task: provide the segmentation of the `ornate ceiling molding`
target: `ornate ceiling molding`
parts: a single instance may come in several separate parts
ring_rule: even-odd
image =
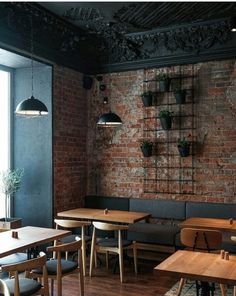
[[[155,65],[155,61],[159,59],[164,60],[168,59],[176,60],[191,56],[193,61],[198,61],[202,54],[207,53],[209,59],[216,56],[215,52],[219,52],[219,59],[224,56],[219,50],[226,49],[226,51],[231,48],[231,55],[235,47],[235,39],[230,31],[230,20],[226,19],[216,20],[208,22],[200,22],[183,26],[176,26],[136,33],[129,33],[129,28],[126,23],[106,22],[97,11],[92,10],[88,10],[84,17],[88,20],[86,30],[77,27],[51,13],[39,5],[31,2],[0,2],[0,33],[6,28],[6,32],[5,36],[9,36],[7,40],[18,40],[19,48],[30,51],[30,17],[33,16],[34,37],[36,53],[49,60],[55,61],[78,70],[85,73],[98,72],[102,69],[106,71],[115,68],[118,72],[119,68],[123,70],[132,68],[132,62],[137,69],[144,65],[150,67]],[[68,16],[72,17],[78,15],[82,12],[72,10]],[[0,34],[0,42],[4,41]]]
[[[140,47],[146,50],[146,55],[150,58],[162,47],[171,52],[179,50],[186,52],[193,52],[198,53],[202,50],[208,49],[212,47],[217,44],[223,44],[230,39],[230,20],[222,20],[209,23],[205,23],[195,24],[191,26],[172,28],[145,32],[143,33],[129,34],[129,39],[134,42],[139,42]],[[147,41],[149,44],[149,48],[144,48]]]

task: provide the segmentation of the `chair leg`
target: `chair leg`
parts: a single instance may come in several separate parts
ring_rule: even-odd
[[[108,270],[109,266],[109,252],[106,252],[106,267]]]
[[[83,255],[80,251],[79,257],[79,261],[80,265],[82,268],[80,268],[79,272],[80,292],[80,296],[84,296],[84,279],[83,264],[82,262],[83,260],[82,254]]]
[[[86,245],[85,241],[82,241],[82,256],[83,270],[84,276],[86,276]]]
[[[91,247],[90,261],[90,265],[89,276],[92,276],[92,270],[94,261],[95,245],[96,241],[95,243],[96,239],[95,232],[95,227],[93,230],[92,240]]]
[[[177,292],[177,296],[181,296],[180,295],[184,286],[186,282],[186,279],[185,278],[181,278],[180,281],[179,286]]]
[[[123,282],[123,250],[120,250],[119,253],[119,260],[120,274],[120,280],[122,284]]]
[[[225,285],[224,284],[220,284],[221,295],[222,294],[222,296],[226,296],[226,289],[225,289]],[[235,288],[235,287],[234,287]],[[235,290],[235,289],[234,289]]]
[[[136,245],[137,244],[133,243],[133,252],[134,264],[135,274],[137,274],[138,273],[137,268],[137,250]]]
[[[68,252],[65,252],[65,260],[68,260]]]
[[[236,286],[234,286],[233,295],[234,296],[236,296]]]
[[[51,288],[50,286],[51,292],[51,296],[55,295],[54,294],[54,281],[55,280],[51,279]]]
[[[60,277],[60,280],[57,280],[57,296],[62,296],[62,280]]]
[[[98,266],[98,259],[96,249],[94,252],[94,263],[96,269]]]

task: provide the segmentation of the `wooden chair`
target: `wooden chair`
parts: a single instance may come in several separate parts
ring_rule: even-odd
[[[84,294],[84,284],[83,269],[81,249],[82,247],[82,241],[79,237],[75,239],[78,240],[71,243],[57,245],[55,246],[51,246],[47,248],[47,252],[52,252],[56,254],[56,259],[47,260],[46,264],[48,276],[51,280],[51,295],[53,295],[54,284],[54,280],[58,281],[57,282],[57,296],[62,296],[62,277],[74,273],[79,273],[80,287],[80,295],[83,296]],[[78,252],[78,258],[77,262],[69,260],[62,259],[62,253],[71,252]],[[42,277],[42,269],[35,269],[31,275],[33,277]]]
[[[180,237],[181,243],[187,247],[191,248],[193,250],[200,250],[209,252],[211,251],[218,250],[221,248],[222,238],[222,234],[220,231],[214,230],[202,229],[186,228],[182,228],[184,229],[181,229]],[[186,278],[181,278],[177,293],[177,296],[181,296],[180,295],[184,286],[186,282]],[[220,284],[220,288],[221,290],[222,296],[225,296],[225,288],[223,284]],[[197,283],[197,294],[199,288]]]
[[[6,272],[10,273],[14,276],[6,280],[0,280],[0,293],[3,293],[4,296],[8,296],[12,295],[16,296],[27,295],[27,296],[34,295],[42,295],[49,296],[48,280],[47,271],[46,264],[45,266],[47,260],[46,255],[41,253],[40,257],[15,264],[7,265],[1,267],[2,272]],[[35,280],[30,278],[31,270],[35,268],[41,268],[42,270],[43,285],[39,282]],[[25,277],[19,277],[19,273],[25,270]]]
[[[120,281],[123,282],[123,250],[132,249],[133,249],[134,263],[135,272],[137,275],[137,252],[136,245],[134,242],[125,240],[122,239],[122,231],[128,229],[128,226],[123,225],[111,224],[100,222],[93,222],[93,227],[94,225],[91,245],[90,270],[89,275],[92,276],[92,270],[94,262],[94,257],[96,256],[96,252],[105,252],[106,254],[106,265],[108,269],[108,258],[109,252],[113,253],[117,253],[119,256],[120,277]],[[118,238],[103,239],[97,240],[96,235],[96,229],[98,229],[106,231],[117,231],[118,233]]]
[[[68,220],[58,219],[54,219],[54,221],[56,225],[56,229],[63,228],[67,229],[71,229],[80,228],[81,230],[81,235],[73,234],[60,239],[59,241],[55,242],[55,245],[59,243],[65,243],[74,242],[76,237],[80,237],[82,241],[82,255],[83,269],[84,277],[86,274],[86,248],[88,243],[91,242],[91,237],[87,236],[85,236],[85,227],[91,225],[91,222],[86,221]],[[66,252],[66,260],[68,260],[68,252]]]

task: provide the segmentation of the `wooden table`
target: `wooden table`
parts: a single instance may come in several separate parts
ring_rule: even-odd
[[[182,228],[193,228],[210,229],[215,230],[232,232],[236,232],[236,220],[231,221],[234,223],[230,224],[230,219],[222,219],[206,218],[192,217],[194,218],[189,218],[187,219],[183,222],[178,225]]]
[[[221,259],[220,254],[206,253],[191,251],[177,251],[153,269],[159,275],[176,276],[180,278],[185,278],[202,281],[209,282],[216,282],[222,284],[227,284],[236,285],[236,259],[234,256],[230,256],[229,260]]]
[[[108,214],[105,214],[104,209],[79,208],[71,210],[70,210],[57,213],[57,216],[67,218],[85,219],[92,220],[106,221],[122,223],[132,224],[141,220],[147,220],[151,215],[147,213],[143,212],[122,211],[118,210],[108,210]]]
[[[20,251],[24,251],[31,248],[35,247],[39,245],[48,243],[60,238],[66,236],[72,232],[65,230],[59,230],[48,228],[34,227],[30,226],[19,228],[13,230],[18,232],[18,238],[13,238],[11,230],[0,233],[0,258]]]

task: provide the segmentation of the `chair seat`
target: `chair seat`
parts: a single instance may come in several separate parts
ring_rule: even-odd
[[[81,237],[80,235],[73,234],[68,236],[67,236],[60,239],[60,242],[63,243],[69,243],[74,242],[76,237],[82,238]],[[91,237],[89,236],[85,236],[85,239],[86,243],[90,241],[91,241]]]
[[[27,254],[25,253],[17,253],[1,258],[0,261],[0,266],[5,265],[14,264],[20,262],[25,261],[29,258],[27,258]]]
[[[104,238],[106,239],[102,239],[97,242],[98,247],[99,246],[108,247],[117,247],[118,249],[118,239],[114,238]],[[122,246],[124,247],[128,246],[132,244],[132,241],[126,240],[122,240]]]
[[[5,280],[9,278],[9,273],[7,272],[0,272],[0,278],[1,280]]]
[[[62,259],[61,261],[62,267],[62,274],[65,274],[70,272],[74,270],[78,267],[78,263],[73,261],[67,260]],[[57,261],[59,260],[49,260],[46,262],[47,272],[48,270],[48,275],[56,275],[57,273]],[[42,269],[36,269],[32,271],[35,273],[42,274]]]
[[[22,278],[19,279],[20,291],[20,296],[29,296],[35,293],[40,290],[42,286],[41,285],[40,283],[32,279]],[[5,280],[5,282],[9,290],[11,296],[14,296],[14,288],[15,280],[13,279],[7,279],[9,280]],[[2,296],[4,295],[0,293],[0,296]]]

